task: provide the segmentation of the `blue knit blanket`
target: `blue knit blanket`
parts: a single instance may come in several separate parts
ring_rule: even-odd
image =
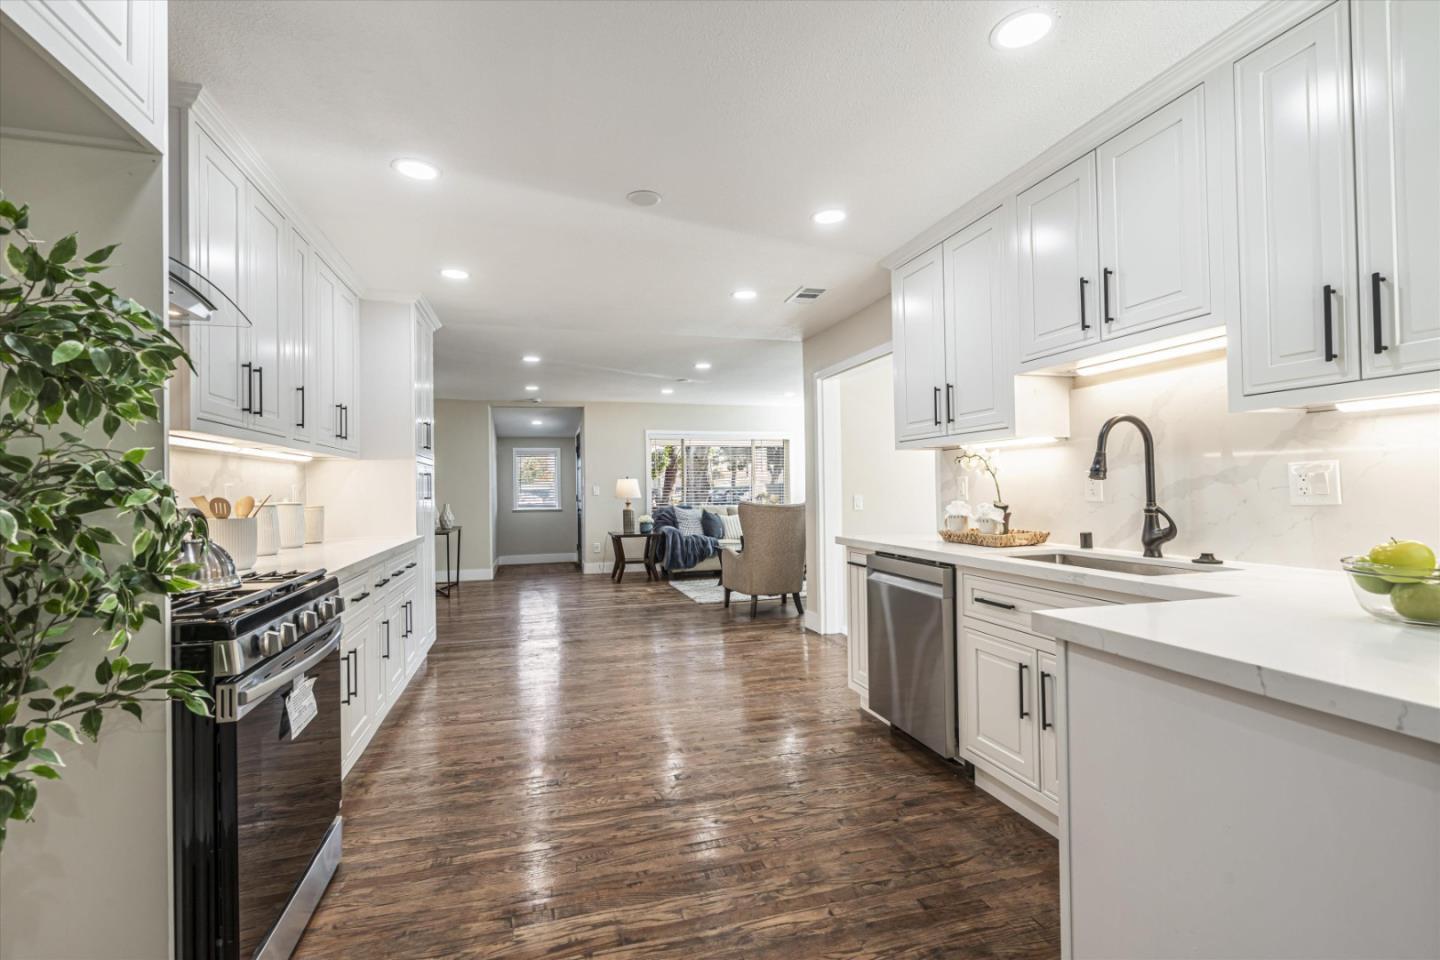
[[[668,570],[683,570],[692,568],[716,554],[719,549],[719,539],[702,535],[683,535],[676,526],[659,526],[656,530],[662,538],[661,547],[664,567]]]

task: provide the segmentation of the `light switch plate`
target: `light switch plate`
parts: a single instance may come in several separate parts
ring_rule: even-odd
[[[600,488],[598,484],[596,485],[592,485],[592,495],[596,497],[600,496]]]
[[[963,476],[959,478],[957,494],[959,500],[969,500],[969,492],[968,488],[969,482],[968,477]]]
[[[1104,480],[1086,478],[1085,485],[1085,500],[1088,502],[1104,502]]]
[[[1289,500],[1291,505],[1341,505],[1340,463],[1335,460],[1294,462],[1288,464],[1288,478]]]
[[[864,500],[863,495],[855,494],[852,498],[852,509],[856,511],[864,511]]]

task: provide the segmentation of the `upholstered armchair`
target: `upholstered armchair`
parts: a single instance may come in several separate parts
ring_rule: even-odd
[[[803,504],[775,505],[741,503],[738,507],[744,547],[739,551],[728,547],[721,552],[721,584],[724,589],[724,603],[728,608],[732,591],[750,595],[750,616],[756,616],[758,597],[778,596],[783,604],[792,594],[798,610],[803,614],[801,594],[805,572],[805,521]]]

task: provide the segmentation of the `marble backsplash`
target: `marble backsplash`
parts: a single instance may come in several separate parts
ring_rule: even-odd
[[[1374,543],[1391,536],[1418,539],[1440,548],[1440,411],[1433,407],[1383,413],[1277,411],[1234,414],[1227,411],[1225,362],[1223,358],[1093,382],[1079,381],[1071,396],[1071,439],[1057,444],[996,450],[999,478],[1016,527],[1051,531],[1053,542],[1077,544],[1081,530],[1093,532],[1096,547],[1138,550],[1144,494],[1142,444],[1138,432],[1124,423],[1110,433],[1104,502],[1086,502],[1085,483],[1100,427],[1111,416],[1129,413],[1145,421],[1155,436],[1158,503],[1175,518],[1180,535],[1164,547],[1167,556],[1192,557],[1205,550],[1224,558],[1331,569],[1340,556],[1366,551]],[[1291,506],[1288,491],[1288,463],[1332,459],[1340,462],[1342,502],[1339,506]],[[960,470],[953,450],[942,453],[939,466],[939,506],[958,497],[960,477],[967,476],[972,501],[994,496],[989,476]]]

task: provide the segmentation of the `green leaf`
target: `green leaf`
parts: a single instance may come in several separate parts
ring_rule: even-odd
[[[143,711],[140,704],[132,701],[128,701],[121,704],[121,709],[134,716],[138,721],[143,720]]]
[[[65,721],[59,720],[47,722],[47,728],[71,743],[79,744],[81,741],[79,734],[71,724]]]
[[[146,456],[154,448],[148,447],[136,447],[128,450],[124,453],[123,458],[125,461],[133,464],[140,464]]]
[[[81,717],[81,730],[93,741],[97,741],[104,718],[102,711],[98,708],[93,707],[84,711]]]
[[[138,557],[146,551],[154,540],[154,531],[147,527],[143,529],[137,534],[132,543],[132,555]]]
[[[30,755],[34,758],[57,767],[62,767],[65,765],[59,754],[52,749],[44,747],[35,747],[30,751]]]
[[[17,538],[18,524],[16,519],[10,511],[0,507],[0,539],[6,542],[14,542]]]
[[[61,779],[60,773],[50,766],[43,764],[36,764],[28,767],[28,772],[32,773],[40,777],[51,780],[57,780]]]
[[[51,358],[52,365],[59,366],[67,363],[75,359],[85,352],[85,347],[81,342],[74,340],[64,340],[54,348]]]
[[[108,685],[112,680],[114,675],[112,663],[109,659],[102,659],[96,666],[94,675],[96,682],[102,685]]]
[[[100,264],[107,260],[119,244],[112,244],[101,248],[91,253],[84,258],[85,262],[91,264]]]
[[[64,264],[74,259],[78,249],[78,243],[75,234],[70,234],[55,243],[48,259],[53,264]]]

